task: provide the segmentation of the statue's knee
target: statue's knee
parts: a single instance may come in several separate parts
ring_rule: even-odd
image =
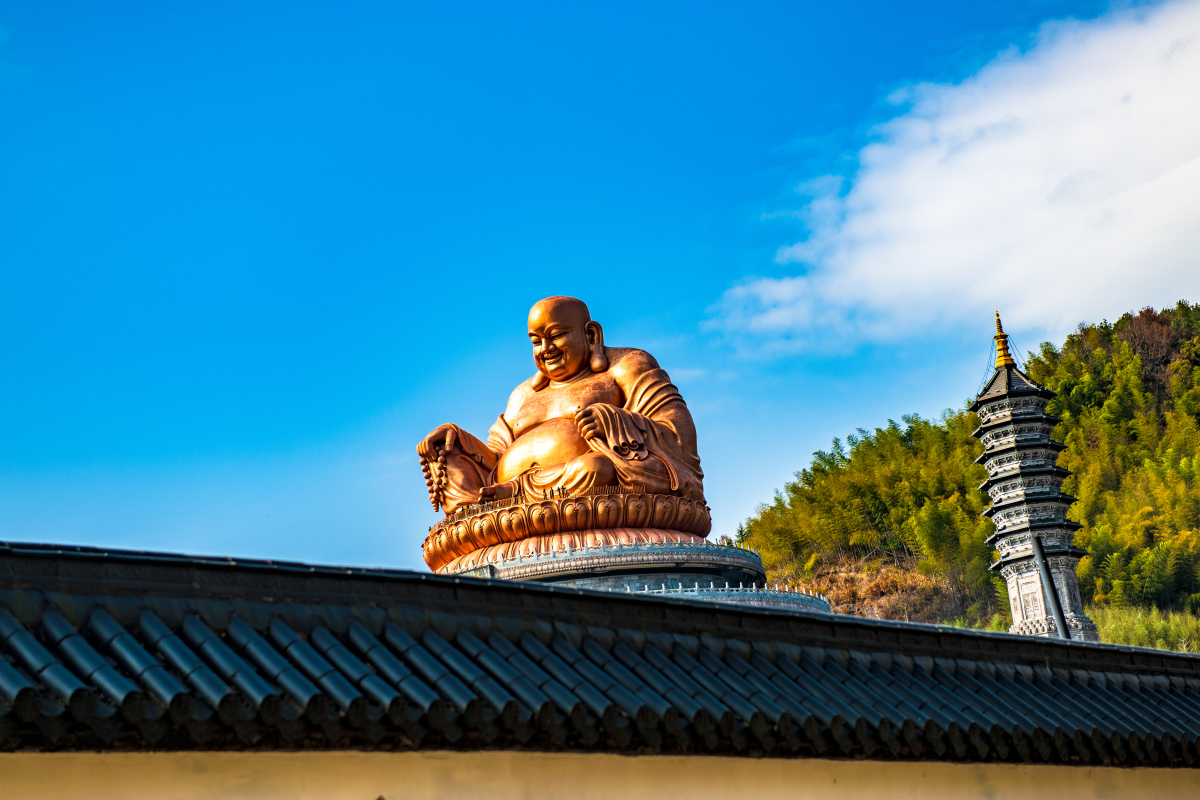
[[[593,476],[593,485],[608,485],[616,482],[617,474],[614,465],[608,457],[599,453],[590,453],[580,458],[582,467]]]

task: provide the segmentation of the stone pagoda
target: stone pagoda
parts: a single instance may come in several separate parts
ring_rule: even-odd
[[[1001,555],[990,568],[1005,577],[1014,621],[1010,632],[1025,635],[1068,638],[1092,642],[1099,641],[1096,626],[1083,612],[1076,572],[1077,562],[1087,553],[1073,545],[1074,532],[1082,526],[1067,519],[1067,511],[1076,498],[1062,492],[1062,482],[1071,473],[1055,463],[1065,446],[1050,439],[1054,426],[1061,420],[1046,413],[1047,404],[1056,394],[1033,381],[1017,368],[997,311],[995,371],[968,409],[979,415],[980,425],[973,435],[984,444],[984,452],[975,462],[984,464],[989,476],[979,488],[987,491],[993,503],[982,513],[993,521],[997,530],[987,540]]]

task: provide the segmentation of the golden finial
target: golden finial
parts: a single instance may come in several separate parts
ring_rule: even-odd
[[[998,368],[1009,366],[1015,366],[1015,362],[1009,351],[1008,342],[1008,336],[1003,331],[1000,317],[998,309],[995,314],[997,334],[994,337],[996,344],[997,353],[995,366]]]

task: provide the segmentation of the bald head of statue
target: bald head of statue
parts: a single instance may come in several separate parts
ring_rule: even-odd
[[[566,383],[587,372],[604,372],[608,367],[601,326],[591,319],[589,309],[583,301],[572,297],[556,296],[543,299],[532,307],[528,316],[528,332],[538,373],[533,379],[532,386],[537,392],[552,383]]]

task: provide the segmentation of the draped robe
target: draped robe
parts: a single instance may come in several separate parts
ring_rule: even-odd
[[[665,372],[647,353],[627,348],[606,348],[612,374],[624,400],[620,407],[607,403],[594,403],[587,407],[594,409],[601,433],[585,442],[589,451],[559,464],[536,464],[507,482],[513,490],[534,498],[549,492],[583,493],[599,486],[614,485],[649,493],[679,495],[703,502],[703,477],[697,452],[695,425],[682,397]],[[480,488],[496,483],[496,469],[500,458],[514,443],[514,434],[503,413],[491,427],[486,444],[456,426],[458,445],[447,455],[445,467],[448,480],[443,490],[443,508],[448,515],[464,505],[480,501]]]

